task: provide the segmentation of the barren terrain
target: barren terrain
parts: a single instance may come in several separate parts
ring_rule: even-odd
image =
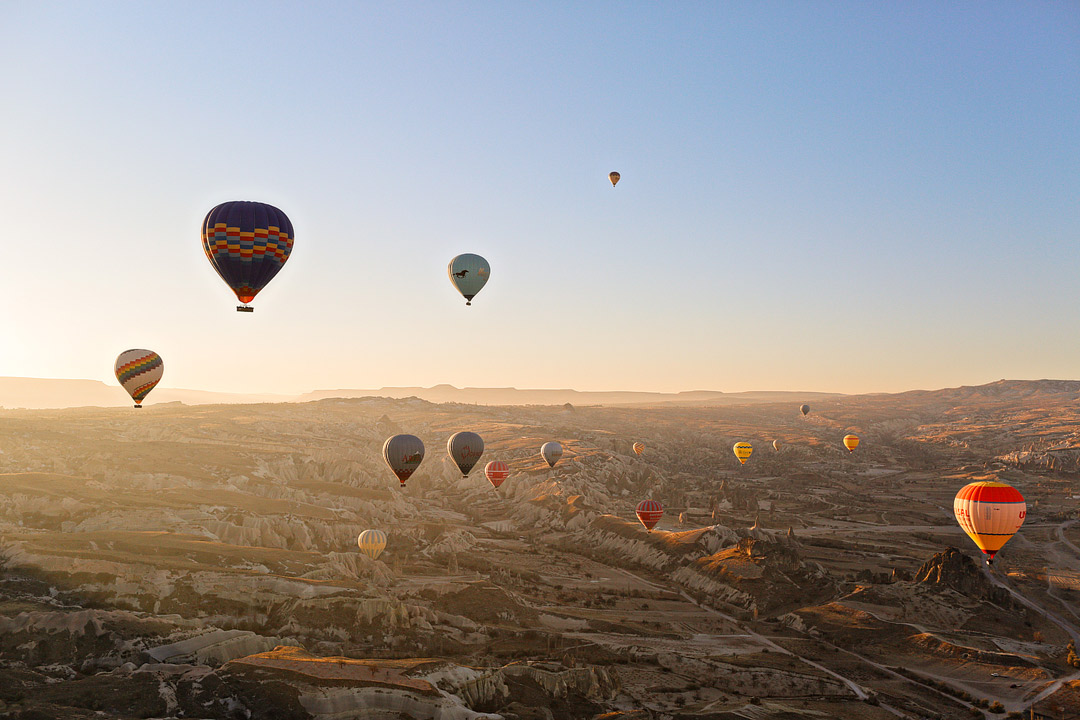
[[[303,403],[0,411],[0,717],[411,718],[943,718],[1002,717],[1036,707],[1075,711],[1080,670],[1065,661],[1080,626],[1080,382],[1004,382],[973,388],[817,400],[807,418],[791,402],[712,406],[601,407],[434,404],[414,398],[333,398]],[[963,484],[987,476],[1014,484],[1029,502],[1026,523],[989,572],[951,516],[952,497]],[[421,437],[428,455],[403,490],[379,455],[384,438],[401,431]],[[464,480],[444,452],[448,436],[466,428],[482,435],[488,448],[476,470]],[[376,562],[357,551],[356,535],[368,527],[387,531],[388,548]],[[661,501],[666,515],[651,534],[638,524],[633,509],[645,497]],[[512,475],[497,491],[483,478],[482,465],[493,458],[508,461]],[[546,440],[561,441],[566,455],[551,471],[537,453]],[[741,467],[730,449],[737,440],[754,444],[751,460]],[[850,456],[839,441],[848,432],[863,440]]]

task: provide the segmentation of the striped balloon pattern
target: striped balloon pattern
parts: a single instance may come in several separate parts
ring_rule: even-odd
[[[220,204],[207,214],[202,227],[202,245],[207,258],[219,275],[234,292],[241,303],[248,304],[264,288],[283,266],[290,256],[294,243],[293,228],[288,217],[276,207],[258,202],[234,201]]]
[[[645,445],[641,442],[635,442],[633,446],[633,451],[639,456],[643,454],[645,449]]]
[[[954,498],[954,514],[960,526],[987,557],[987,564],[992,563],[995,555],[1002,547],[1021,527],[1026,516],[1026,503],[1020,492],[1010,485],[994,481],[979,481],[965,485]]]
[[[154,351],[142,349],[131,349],[121,353],[115,361],[114,370],[117,379],[121,385],[129,394],[135,402],[135,408],[141,407],[141,402],[160,381],[163,375],[163,362],[160,356]]]
[[[360,533],[358,537],[358,546],[361,551],[373,560],[377,560],[384,550],[387,543],[387,536],[385,532],[375,529],[369,529]]]
[[[843,444],[851,454],[857,448],[860,442],[859,437],[853,434],[847,434],[843,439]]]
[[[733,450],[740,463],[744,465],[751,456],[753,449],[751,444],[747,442],[740,442],[733,445]]]
[[[448,274],[451,281],[466,300],[466,305],[471,305],[471,301],[478,292],[484,287],[490,276],[490,267],[486,259],[478,255],[467,253],[453,257],[448,266]]]
[[[637,507],[636,512],[638,519],[649,533],[658,523],[663,515],[663,506],[658,502],[652,499],[648,499],[640,502]]]
[[[494,488],[498,489],[502,483],[506,480],[510,472],[508,464],[502,461],[490,461],[485,468],[485,475]]]

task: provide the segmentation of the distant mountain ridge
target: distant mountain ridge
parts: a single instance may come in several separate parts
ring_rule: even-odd
[[[307,402],[337,398],[381,397],[392,398],[416,397],[430,402],[490,405],[605,405],[636,406],[659,405],[700,406],[785,402],[814,403],[832,399],[883,396],[937,401],[946,405],[971,400],[1016,400],[1044,395],[1074,395],[1080,399],[1080,380],[1002,380],[982,385],[934,390],[915,390],[898,393],[876,393],[857,396],[838,393],[785,391],[754,391],[730,393],[702,390],[671,393],[627,391],[581,391],[570,389],[462,388],[443,383],[432,387],[386,387],[375,389],[318,390],[298,395],[262,393],[231,393],[158,387],[145,404],[150,405],[178,402],[190,405]],[[74,407],[122,407],[132,405],[131,401],[120,386],[93,380],[0,377],[0,408],[55,409]]]
[[[645,405],[660,404],[699,405],[738,404],[765,402],[782,402],[800,398],[800,402],[812,402],[820,399],[843,397],[836,393],[774,391],[756,391],[733,393],[700,390],[671,393],[626,391],[580,391],[569,389],[519,389],[511,387],[501,388],[458,388],[452,385],[442,384],[430,388],[416,387],[385,387],[377,390],[353,389],[319,390],[299,396],[301,402],[333,398],[380,397],[398,398],[415,397],[435,403],[459,403],[489,405],[562,405],[568,403],[575,405]]]

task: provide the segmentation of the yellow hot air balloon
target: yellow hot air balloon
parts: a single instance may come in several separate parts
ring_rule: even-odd
[[[609,172],[609,180],[614,188],[617,184],[621,177],[620,173],[615,171]]]
[[[381,555],[387,544],[387,536],[385,532],[375,529],[368,529],[359,534],[357,542],[360,550],[365,554],[369,556],[372,560],[376,560]]]
[[[843,438],[843,442],[844,446],[848,449],[849,453],[854,451],[858,446],[860,442],[859,437],[853,434],[848,434]]]
[[[733,450],[736,456],[739,460],[741,464],[745,464],[750,457],[753,451],[751,443],[746,442],[739,442],[734,445]]]
[[[645,449],[645,445],[641,442],[635,442],[633,446],[633,450],[638,456],[642,455]]]
[[[985,555],[987,564],[991,564],[995,555],[1010,538],[1019,530],[1026,516],[1026,503],[1019,491],[1009,485],[994,481],[979,481],[968,484],[959,491],[954,500],[954,514],[959,524]]]
[[[780,441],[778,440],[774,440],[772,444],[774,448],[778,453],[781,449],[782,445]]]

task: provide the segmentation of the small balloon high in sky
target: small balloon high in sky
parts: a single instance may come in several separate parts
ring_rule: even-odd
[[[171,387],[247,393],[304,393],[315,389],[437,385],[666,391],[699,389],[864,392],[979,384],[1002,378],[1074,377],[1080,349],[1080,307],[1074,300],[1080,265],[1080,93],[1080,14],[1075,3],[708,3],[673,6],[651,3],[606,4],[255,4],[123,3],[22,3],[0,10],[0,90],[0,206],[8,239],[0,283],[4,316],[0,376],[110,379],[106,363],[120,348],[150,346],[169,359]],[[573,362],[554,362],[538,349],[557,332],[573,349]],[[486,342],[485,352],[450,352],[467,336]],[[737,339],[713,331],[741,315]],[[1006,333],[1011,341],[986,353],[985,339]],[[247,315],[226,312],[225,286]],[[289,52],[266,52],[268,37],[288,44]]]

